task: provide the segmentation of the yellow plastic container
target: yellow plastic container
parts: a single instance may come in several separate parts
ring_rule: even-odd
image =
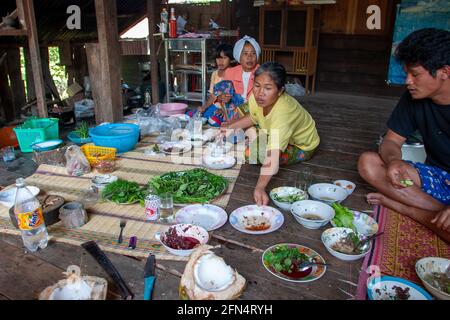
[[[102,147],[96,146],[92,144],[86,144],[81,147],[81,149],[84,154],[89,162],[91,166],[96,166],[99,161],[102,160],[115,160],[116,156],[117,149],[115,148]]]

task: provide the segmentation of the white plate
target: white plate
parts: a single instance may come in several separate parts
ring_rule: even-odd
[[[176,213],[175,220],[177,224],[192,224],[200,226],[209,231],[217,229],[224,225],[228,221],[228,216],[226,212],[221,208],[217,206],[209,204],[196,204],[184,207]]]
[[[233,157],[228,155],[224,155],[216,157],[215,157],[208,155],[204,155],[203,157],[203,161],[204,165],[210,169],[217,170],[229,169],[229,168],[233,167],[236,163],[236,159]]]
[[[368,296],[370,300],[397,300],[395,296],[395,289],[392,287],[400,287],[404,290],[409,287],[409,293],[410,297],[406,300],[432,300],[431,295],[419,286],[411,282],[401,278],[388,276],[383,276],[378,278],[373,278],[371,282],[368,285]]]
[[[265,250],[262,256],[262,262],[264,267],[273,275],[283,280],[292,282],[303,283],[309,282],[317,280],[323,276],[326,271],[327,267],[323,266],[316,265],[311,268],[311,272],[303,277],[299,278],[294,278],[282,273],[277,271],[264,259],[266,255],[269,251],[275,250],[279,246],[287,246],[290,248],[295,248],[299,250],[299,252],[303,253],[309,257],[309,261],[312,261],[325,264],[325,260],[315,251],[307,247],[298,244],[285,243],[272,246]]]
[[[369,236],[373,235],[377,233],[379,228],[378,224],[375,219],[366,214],[357,211],[351,210],[350,210],[353,214],[354,218],[353,219],[353,223],[356,228],[356,231],[360,234],[367,236]],[[337,227],[333,221],[332,219],[330,222],[333,227]]]
[[[282,213],[278,210],[270,206],[266,206],[248,205],[237,209],[232,212],[229,218],[230,224],[236,229],[244,233],[251,234],[265,234],[270,233],[277,230],[283,225],[284,221],[284,217]],[[249,227],[262,226],[263,222],[271,225],[267,229],[259,230],[254,230],[248,229]]]
[[[17,187],[13,187],[13,188],[0,192],[0,204],[1,204],[9,208],[10,208],[15,205],[15,199]],[[34,186],[26,186],[31,193],[35,196],[39,195],[40,189]]]
[[[233,144],[229,142],[226,142],[223,146],[218,148],[214,143],[210,143],[206,146],[205,150],[205,154],[210,155],[215,153],[216,154],[226,154],[230,152],[233,148]]]
[[[191,151],[192,147],[192,144],[190,143],[174,141],[170,141],[172,142],[166,142],[160,145],[159,147],[160,151],[168,155],[178,155],[181,153],[185,153]],[[165,151],[165,149],[169,149],[167,148],[176,148],[180,151]]]

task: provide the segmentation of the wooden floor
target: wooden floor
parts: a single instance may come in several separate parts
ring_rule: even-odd
[[[285,224],[276,232],[262,236],[247,235],[239,232],[228,224],[213,233],[211,244],[223,245],[216,252],[247,279],[248,285],[241,299],[271,300],[312,299],[352,299],[356,291],[356,285],[361,266],[361,261],[353,262],[340,261],[329,254],[321,243],[320,236],[323,230],[307,230],[297,223],[289,213],[285,212]],[[365,194],[372,189],[359,177],[356,167],[359,154],[367,150],[376,150],[378,137],[386,130],[385,122],[396,103],[396,99],[369,98],[361,96],[352,96],[327,93],[318,93],[314,96],[300,98],[301,103],[311,114],[315,120],[321,137],[321,147],[312,160],[304,164],[295,165],[284,168],[272,179],[269,189],[282,185],[306,166],[312,169],[315,182],[330,182],[337,179],[353,180],[357,186],[355,191],[343,204],[348,207],[360,210],[372,209],[365,201]],[[0,239],[0,299],[35,299],[39,292],[62,278],[62,272],[71,264],[81,265],[83,274],[106,277],[110,285],[109,298],[118,299],[117,291],[112,282],[98,264],[80,247],[51,242],[44,251],[33,254],[24,252],[20,238],[1,234]],[[292,283],[280,280],[274,277],[265,270],[261,262],[262,252],[271,245],[284,242],[296,243],[311,247],[322,255],[330,266],[322,278],[314,282],[303,284]],[[178,299],[178,286],[186,263],[158,260],[154,299]],[[127,282],[135,295],[135,299],[143,299],[143,271],[145,262],[129,257],[106,253]],[[242,169],[227,209],[228,214],[238,207],[253,203],[252,196],[260,169],[256,166],[245,165]],[[0,185],[17,173],[6,172],[7,168],[0,168]]]

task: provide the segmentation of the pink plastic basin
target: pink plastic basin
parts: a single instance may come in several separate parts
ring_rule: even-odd
[[[161,115],[166,116],[182,114],[184,114],[188,106],[187,104],[181,103],[165,103],[160,105],[160,111]]]

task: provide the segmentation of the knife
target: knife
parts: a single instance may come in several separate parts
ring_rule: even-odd
[[[145,267],[144,272],[144,300],[152,300],[152,293],[154,285],[155,279],[155,266],[156,262],[155,261],[155,257],[153,254],[149,254]]]
[[[93,256],[100,265],[114,281],[120,292],[120,294],[123,300],[132,300],[134,297],[134,295],[125,282],[118,271],[103,251],[99,247],[95,241],[90,241],[82,244],[81,245],[85,250]]]

